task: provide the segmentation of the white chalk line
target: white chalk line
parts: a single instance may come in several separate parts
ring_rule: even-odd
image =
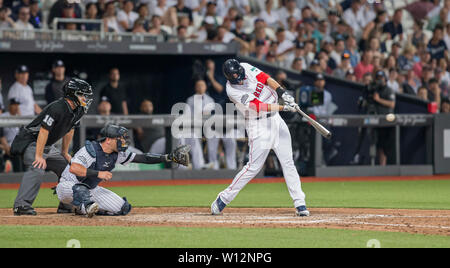
[[[230,214],[219,216],[179,213],[174,213],[172,214],[146,215],[145,214],[135,215],[132,221],[143,222],[152,222],[157,223],[161,222],[168,223],[189,223],[197,224],[201,223],[212,224],[246,224],[250,225],[257,224],[284,224],[297,225],[301,226],[315,224],[328,224],[351,225],[366,225],[392,227],[419,228],[444,229],[450,229],[450,226],[423,225],[403,224],[375,223],[369,222],[353,221],[360,219],[393,218],[406,218],[410,219],[415,218],[450,218],[446,216],[414,216],[392,215],[374,215],[370,214],[366,215],[330,216],[324,215],[314,216],[307,218],[302,218],[298,217],[294,219],[295,216],[256,216],[241,214]],[[238,219],[234,219],[237,217],[241,217]]]

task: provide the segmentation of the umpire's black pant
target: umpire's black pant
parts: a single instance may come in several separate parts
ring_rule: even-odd
[[[23,155],[23,160],[26,171],[24,175],[14,204],[14,208],[23,206],[27,207],[31,207],[39,192],[39,190],[45,174],[45,170],[33,167],[32,164],[35,160],[36,146],[36,142],[32,142],[26,149]],[[53,145],[45,147],[43,156],[46,160],[47,166],[46,170],[52,171],[60,178],[62,173],[68,164],[67,160],[62,156],[60,151]]]

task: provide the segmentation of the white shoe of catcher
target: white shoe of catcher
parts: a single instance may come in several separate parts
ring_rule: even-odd
[[[98,204],[96,203],[94,203],[92,204],[86,208],[86,216],[89,218],[91,218],[98,212],[99,208]]]

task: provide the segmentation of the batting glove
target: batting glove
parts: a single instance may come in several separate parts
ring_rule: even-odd
[[[298,105],[294,103],[295,104],[285,104],[284,108],[283,109],[284,112],[297,112],[297,109],[296,108]]]
[[[294,97],[289,94],[290,93],[285,92],[282,96],[282,98],[285,104],[294,104],[295,102],[295,101]]]

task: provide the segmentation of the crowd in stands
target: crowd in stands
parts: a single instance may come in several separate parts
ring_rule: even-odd
[[[56,26],[62,29],[90,31],[104,31],[121,33],[132,32],[163,36],[167,41],[170,35],[180,42],[239,42],[241,53],[273,64],[300,72],[306,69],[361,83],[366,72],[374,74],[381,69],[389,80],[389,85],[395,92],[411,94],[424,98],[424,93],[419,94],[419,89],[424,88],[428,89],[427,100],[437,102],[448,97],[450,84],[449,62],[450,30],[450,0],[430,0],[402,1],[409,4],[397,9],[392,8],[393,1],[337,0],[222,0],[218,1],[196,0],[86,0],[79,4],[62,0],[0,0],[0,29],[10,28],[19,29],[52,28],[54,18],[78,18],[103,20],[104,30],[96,23],[61,23]],[[390,1],[391,9],[385,8]]]

